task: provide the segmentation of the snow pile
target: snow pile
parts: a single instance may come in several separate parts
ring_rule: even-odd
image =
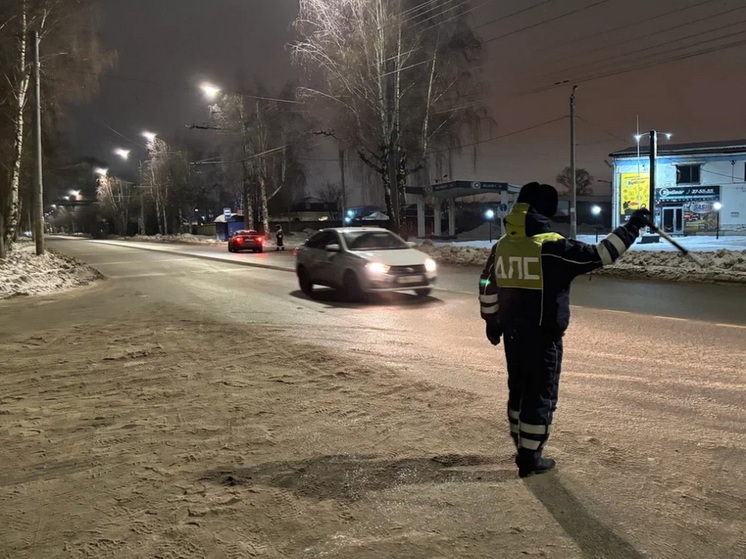
[[[185,233],[177,235],[164,235],[160,234],[150,235],[137,235],[129,237],[119,237],[120,240],[124,240],[142,242],[167,243],[192,244],[226,245],[227,243],[218,239],[213,236],[207,236]]]
[[[50,251],[41,256],[36,256],[34,242],[19,242],[13,246],[13,249],[5,260],[0,260],[0,299],[22,295],[36,295],[56,293],[88,284],[103,277],[99,272],[72,258]]]
[[[187,233],[176,235],[163,235],[159,234],[153,235],[139,235],[128,237],[117,237],[118,240],[141,242],[163,243],[184,244],[202,244],[222,246],[227,246],[227,241],[220,240],[213,236],[194,235]],[[286,232],[284,240],[285,246],[293,248],[305,241],[306,235],[302,233],[295,234]],[[265,247],[275,247],[276,245],[274,234],[265,240]]]
[[[691,260],[676,252],[670,250],[671,246],[667,243],[651,244],[642,244],[638,242],[614,264],[593,273],[628,278],[643,278],[673,281],[725,282],[746,283],[746,250],[732,250],[722,249],[706,252],[698,252],[697,248],[702,248],[702,243],[691,242],[688,248],[701,263],[701,267]],[[430,241],[425,241],[419,248],[441,263],[469,266],[483,266],[489,256],[490,244],[484,240],[474,243],[444,244],[436,245]]]

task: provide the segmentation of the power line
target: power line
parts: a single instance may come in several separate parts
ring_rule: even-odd
[[[556,71],[559,73],[564,73],[576,69],[601,64],[606,64],[611,61],[622,58],[627,58],[631,55],[637,54],[649,51],[656,48],[685,41],[690,43],[675,50],[692,47],[703,43],[691,43],[692,38],[739,25],[745,23],[746,20],[740,20],[718,28],[714,28],[692,34],[682,38],[674,39],[634,50],[626,52],[622,54],[587,62]],[[695,22],[688,22],[666,29],[666,32],[695,24],[700,25],[702,21],[737,11],[746,9],[746,5],[720,13],[704,17]],[[627,40],[607,46],[616,46],[622,44],[627,44]],[[711,41],[729,37],[731,35],[709,40]],[[661,53],[654,54],[664,54],[673,51],[665,51]]]
[[[635,65],[622,69],[599,73],[573,79],[574,83],[582,83],[599,79],[627,73],[638,70],[646,69],[659,66],[664,64],[688,59],[716,52],[746,45],[746,40],[745,40],[712,47],[693,52],[671,57],[656,61]],[[530,90],[524,90],[523,93],[537,93],[549,90],[561,85],[565,85],[569,80],[559,83]]]
[[[566,115],[553,119],[515,131],[466,144],[460,145],[458,149],[473,146],[494,141],[526,132],[538,128],[566,119]],[[430,153],[436,153],[453,150],[453,148],[441,148],[443,149],[431,150]]]
[[[547,50],[551,50],[576,43],[582,41],[586,42],[591,39],[602,36],[643,23],[647,23],[673,14],[679,14],[684,11],[689,10],[702,5],[714,2],[715,0],[703,0],[698,3],[690,5],[683,8],[677,8],[651,17],[647,17],[641,20],[638,20],[596,33],[589,35],[584,34],[572,40],[563,43],[552,45],[533,51],[535,53],[545,52]],[[611,46],[605,43],[604,47]],[[671,29],[665,29],[666,32]]]
[[[554,0],[544,0],[538,4],[518,10],[507,15],[496,18],[485,23],[479,25],[474,28],[479,29],[486,26],[509,19],[509,18],[520,14],[537,8],[548,3]]]
[[[596,124],[589,121],[581,116],[576,114],[576,117],[580,120],[586,123],[596,127],[604,132],[610,136],[627,144],[629,143],[629,140],[615,134]]]
[[[521,28],[486,40],[485,43],[490,42],[511,36],[524,31],[558,20],[595,7],[610,1],[611,0],[598,0],[592,4],[584,7],[578,8],[560,15],[535,23]]]

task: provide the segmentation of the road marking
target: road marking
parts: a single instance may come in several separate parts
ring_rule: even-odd
[[[727,324],[725,323],[716,323],[716,326],[719,326],[733,328],[746,329],[746,325]]]

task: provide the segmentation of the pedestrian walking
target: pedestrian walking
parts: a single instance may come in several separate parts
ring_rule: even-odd
[[[276,250],[278,251],[282,250],[283,251],[285,250],[284,243],[284,233],[281,225],[278,224],[276,227],[276,242],[277,246]]]
[[[650,215],[648,209],[640,209],[631,214],[630,219],[597,244],[589,244],[565,238],[551,229],[550,218],[555,215],[558,203],[557,191],[549,185],[532,182],[523,186],[511,211],[504,219],[505,233],[494,245],[480,278],[479,294],[481,317],[485,320],[487,338],[495,346],[503,339],[508,375],[508,395],[507,412],[511,436],[517,449],[516,462],[520,478],[547,472],[554,468],[556,462],[541,455],[549,436],[553,415],[556,409],[563,351],[562,339],[570,321],[569,290],[571,281],[578,276],[614,262],[632,245]]]

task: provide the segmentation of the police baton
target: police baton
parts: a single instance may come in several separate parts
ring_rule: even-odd
[[[677,249],[684,255],[701,267],[705,267],[703,263],[692,253],[677,242],[669,235],[656,226],[648,217],[645,217],[646,224],[653,232],[658,234]]]

